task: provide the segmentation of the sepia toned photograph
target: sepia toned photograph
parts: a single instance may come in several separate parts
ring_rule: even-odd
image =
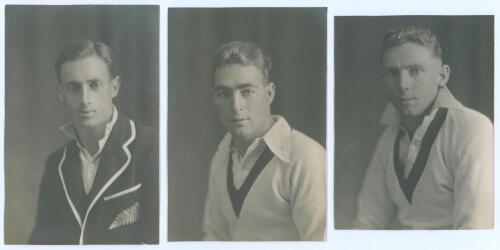
[[[494,22],[494,16],[336,16],[335,21],[335,140],[334,206],[336,229],[494,229],[493,198],[493,150]]]
[[[6,244],[64,244],[158,244],[159,238],[159,6],[95,6],[78,5],[58,6],[6,5],[5,10],[5,205],[4,237]]]
[[[326,44],[327,8],[168,8],[168,241],[326,241],[327,206],[326,123]]]

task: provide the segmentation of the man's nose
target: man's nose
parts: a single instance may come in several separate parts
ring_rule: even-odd
[[[407,72],[403,70],[403,71],[400,72],[398,80],[398,85],[399,89],[403,92],[410,90],[412,83],[412,79],[408,72]]]
[[[236,111],[241,111],[243,106],[242,107],[243,101],[241,94],[237,91],[235,91],[232,95],[232,107],[233,111],[238,112]]]
[[[84,104],[88,104],[89,102],[89,90],[87,86],[82,86],[81,91],[81,103]]]

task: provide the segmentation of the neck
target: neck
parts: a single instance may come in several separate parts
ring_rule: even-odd
[[[434,105],[434,100],[422,113],[416,116],[412,116],[404,115],[402,117],[402,122],[403,126],[409,134],[411,140],[416,130],[422,123],[425,116],[429,115]]]
[[[421,124],[423,120],[424,115],[420,115],[418,116],[404,116],[402,120],[403,126],[409,134],[410,138],[411,139],[416,130]]]
[[[99,147],[98,143],[101,138],[104,137],[106,124],[103,125],[95,128],[91,128],[80,126],[75,124],[76,130],[78,134],[80,142],[82,143],[82,145],[89,153],[93,155],[97,152]]]
[[[247,141],[233,140],[234,145],[238,152],[240,156],[243,156],[246,152],[246,151],[252,142],[253,141]]]
[[[264,123],[265,125],[261,131],[252,137],[250,138],[243,138],[235,136],[233,136],[233,143],[237,150],[240,155],[243,156],[246,152],[248,148],[252,143],[254,140],[265,135],[274,124],[275,122],[273,118],[272,120],[272,116],[269,116],[268,120]]]

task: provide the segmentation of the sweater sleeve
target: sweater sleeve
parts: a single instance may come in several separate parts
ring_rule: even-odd
[[[389,140],[385,140],[388,136],[387,130],[379,140],[379,141],[366,173],[364,180],[358,199],[358,210],[357,215],[353,223],[353,227],[357,229],[389,229],[394,220],[396,211],[396,206],[392,200],[391,200],[385,179],[385,175],[383,159],[385,151],[387,151]]]
[[[149,154],[146,159],[143,172],[143,183],[145,184],[142,190],[140,199],[143,208],[141,214],[142,216],[141,221],[141,242],[147,244],[159,244],[159,177],[160,175],[158,167],[159,163],[158,144],[155,143],[149,152]]]
[[[485,229],[493,227],[493,127],[489,120],[485,117],[478,117],[469,123],[467,129],[462,130],[459,146],[455,154],[457,168],[455,169],[453,186],[454,192],[453,227],[457,229]]]
[[[45,165],[44,172],[42,176],[39,191],[37,206],[36,210],[35,225],[28,240],[29,244],[54,244],[58,242],[57,238],[59,235],[59,226],[54,222],[58,215],[53,213],[52,200],[48,198],[54,193],[57,188],[58,181],[57,179],[58,175],[56,166],[57,164],[56,153],[47,158]]]
[[[205,203],[203,224],[202,228],[203,236],[203,240],[208,241],[225,241],[229,240],[229,235],[226,220],[222,212],[220,197],[220,195],[217,190],[217,180],[222,173],[219,172],[219,165],[222,164],[222,157],[218,157],[219,150],[214,156],[210,168],[209,181],[207,197]]]
[[[292,218],[299,232],[301,240],[320,241],[326,239],[326,214],[327,210],[326,195],[326,154],[324,148],[315,142],[309,142],[305,141],[298,146],[292,152],[291,193],[290,200],[292,208]]]

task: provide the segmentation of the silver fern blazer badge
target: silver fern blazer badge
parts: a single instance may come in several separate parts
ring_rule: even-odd
[[[139,219],[140,206],[139,202],[136,201],[132,206],[124,210],[116,216],[109,228],[109,230],[111,230],[118,227],[128,225],[134,223],[136,223]]]

